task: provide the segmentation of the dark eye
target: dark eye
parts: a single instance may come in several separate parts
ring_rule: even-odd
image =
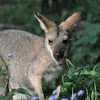
[[[68,39],[64,40],[63,39],[63,44],[67,44],[68,43]]]
[[[51,40],[48,41],[50,45],[51,44],[54,42]]]

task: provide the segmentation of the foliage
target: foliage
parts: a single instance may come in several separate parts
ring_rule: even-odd
[[[85,27],[87,28],[85,33],[77,40],[72,40],[77,42],[73,42],[72,51],[73,52],[74,50],[74,53],[72,57],[73,60],[79,65],[86,64],[84,65],[99,63],[99,60],[98,60],[100,57],[100,50],[99,46],[100,38],[99,39],[100,33],[100,24],[90,24],[89,26],[89,24]]]
[[[70,96],[70,94],[72,94],[76,92],[81,89],[84,90],[86,94],[85,95],[85,96],[80,99],[83,99],[84,97],[84,100],[99,100],[100,93],[100,89],[97,87],[99,87],[100,77],[100,73],[95,69],[98,69],[99,66],[97,65],[95,66],[93,66],[89,67],[91,66],[87,67],[89,66],[83,68],[82,66],[82,68],[78,67],[79,68],[75,67],[69,67],[69,71],[63,76],[63,86],[62,90],[65,94],[65,92],[67,93],[66,96]],[[94,98],[96,99],[91,99]]]

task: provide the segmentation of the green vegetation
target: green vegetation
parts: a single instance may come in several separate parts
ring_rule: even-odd
[[[78,92],[79,90],[83,90],[85,91],[85,95],[84,95],[77,100],[100,100],[100,37],[100,0],[51,0],[0,0],[0,25],[3,25],[8,24],[9,27],[6,27],[10,28],[13,24],[15,28],[20,28],[16,26],[18,26],[22,29],[26,30],[38,35],[42,36],[44,35],[40,28],[38,23],[33,14],[34,11],[37,11],[41,13],[53,21],[59,23],[64,20],[75,11],[82,11],[82,15],[81,22],[83,22],[82,26],[75,27],[72,35],[71,40],[70,58],[71,62],[67,59],[66,63],[67,63],[69,67],[65,69],[68,70],[63,77],[63,82],[62,91],[60,95],[60,98],[69,97],[74,93]],[[10,95],[10,98],[13,94],[13,92],[22,92],[25,90],[21,89],[19,90],[15,90],[7,95],[11,94]],[[1,66],[0,69],[0,74],[1,76],[5,74],[5,73],[1,71]],[[0,30],[7,29],[4,27],[0,26]],[[77,32],[81,31],[82,30],[81,35]],[[0,85],[0,86],[4,87],[6,84],[4,85]],[[0,99],[1,100],[7,100],[5,99]],[[49,91],[50,90],[46,90],[46,92]],[[77,35],[78,33],[78,36],[74,36]],[[27,95],[27,92],[23,92],[26,93]]]

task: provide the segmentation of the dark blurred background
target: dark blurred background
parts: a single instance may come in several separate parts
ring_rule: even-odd
[[[100,98],[100,0],[0,0],[0,30],[9,29],[18,29],[25,30],[31,32],[40,36],[44,36],[44,32],[41,29],[38,22],[34,16],[33,12],[36,11],[40,12],[42,14],[52,21],[57,23],[58,24],[63,21],[69,16],[75,12],[77,11],[81,11],[82,13],[81,19],[78,24],[73,30],[71,34],[71,38],[70,40],[71,46],[69,54],[68,52],[69,58],[75,67],[68,71],[64,77],[63,82],[63,87],[62,91],[68,91],[70,96],[72,89],[73,86],[76,91],[80,89],[86,89],[87,94],[86,98],[91,98],[92,96],[92,99],[85,99],[88,100],[100,100],[100,99],[94,99],[95,98]],[[79,99],[82,100],[84,99]]]

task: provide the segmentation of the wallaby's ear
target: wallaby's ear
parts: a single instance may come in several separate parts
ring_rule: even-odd
[[[75,12],[74,14],[69,17],[59,25],[62,29],[65,29],[70,31],[76,24],[80,19],[81,13],[81,12]]]
[[[46,18],[37,12],[34,12],[34,14],[37,19],[40,23],[41,28],[46,32],[44,33],[47,33],[49,29],[50,28],[54,26],[55,24],[54,23],[50,21]]]

